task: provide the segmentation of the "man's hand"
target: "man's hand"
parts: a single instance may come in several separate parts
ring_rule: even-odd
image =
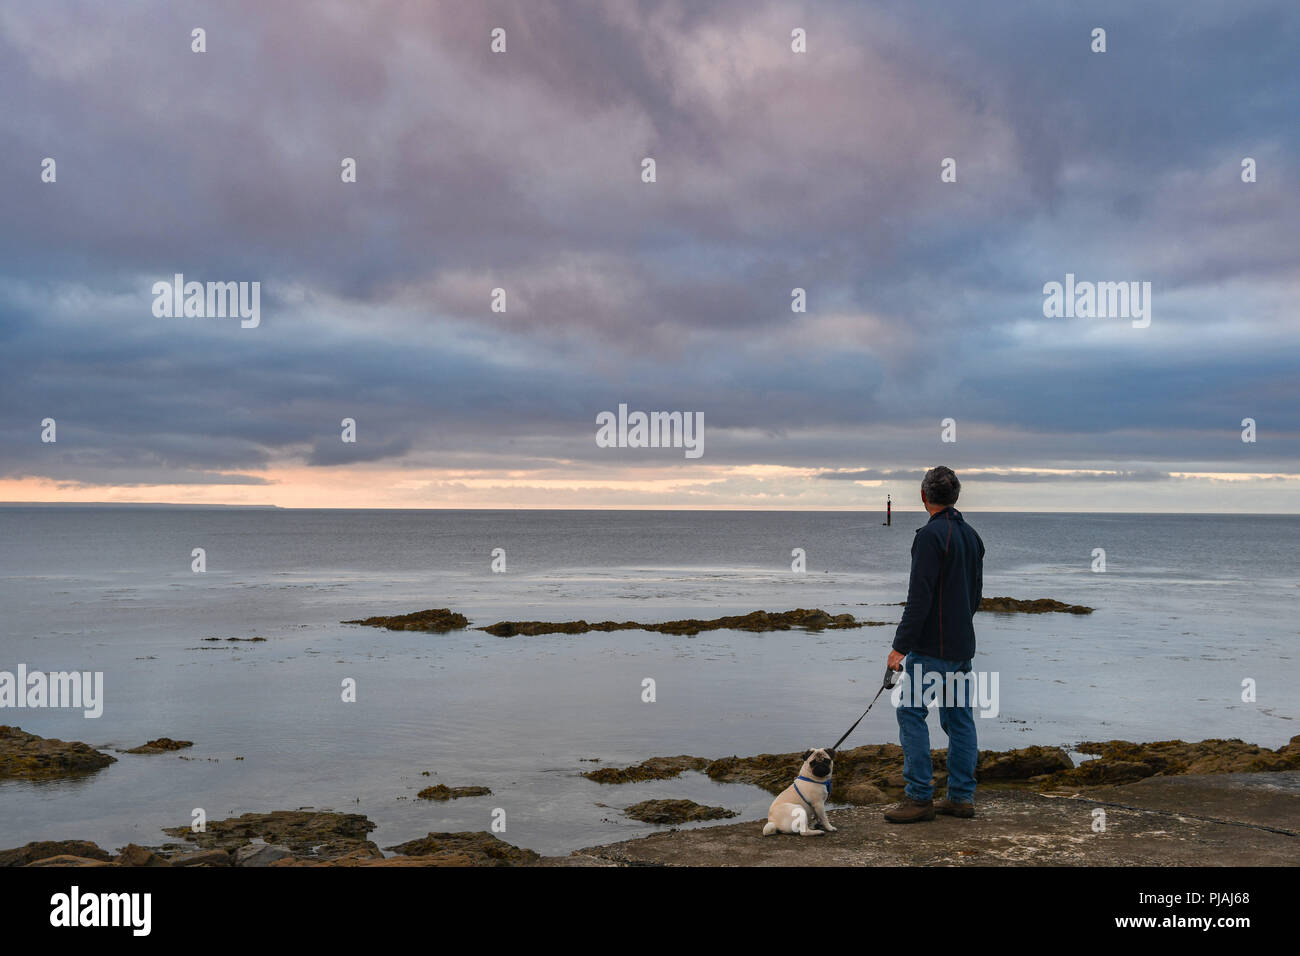
[[[906,655],[892,649],[888,657],[887,666],[889,670],[901,670]]]

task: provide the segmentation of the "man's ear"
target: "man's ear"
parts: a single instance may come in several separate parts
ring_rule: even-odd
[[[814,750],[808,749],[802,756],[801,760],[806,761],[810,757]]]

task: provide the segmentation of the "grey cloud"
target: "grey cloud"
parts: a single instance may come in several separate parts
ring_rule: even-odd
[[[878,461],[883,475],[932,456],[939,419],[957,416],[962,436],[953,466],[1101,468],[1137,479],[1196,460],[1227,470],[1297,470],[1300,418],[1294,398],[1294,253],[1300,245],[1297,19],[1281,1],[1192,10],[1180,3],[981,7],[937,3],[828,3],[794,11],[779,3],[537,2],[140,4],[125,9],[78,3],[8,7],[0,15],[0,187],[7,225],[0,243],[0,473],[99,476],[254,473],[286,458],[310,463],[456,461],[465,467],[595,468],[643,459],[598,456],[588,432],[595,412],[618,404],[704,411],[710,461],[844,469]],[[1106,339],[1094,325],[1044,320],[1040,286],[1070,270],[1086,277],[1151,279],[1160,297],[1149,336]],[[170,275],[264,281],[262,329],[149,320],[140,281]],[[32,440],[45,414],[60,419],[58,458]],[[808,27],[812,52],[798,60],[787,50],[792,20]],[[363,441],[351,449],[336,440],[340,417],[357,417]],[[1260,444],[1243,447],[1235,426],[1247,414],[1260,421]],[[1245,154],[1261,160],[1259,183],[1241,184],[1235,166]],[[1087,32],[1106,22],[1112,52],[1088,54]],[[487,30],[506,26],[511,52],[488,54]],[[188,30],[202,21],[211,53],[189,53]],[[37,183],[39,159],[58,157],[59,183]],[[642,155],[659,159],[660,183],[636,180]],[[938,159],[957,157],[959,183],[939,183]],[[341,157],[359,158],[359,183],[338,182]],[[789,312],[791,287],[809,290],[809,315]],[[511,311],[489,312],[488,291],[507,287]]]
[[[377,444],[346,443],[336,437],[335,441],[323,440],[315,443],[307,459],[307,463],[314,466],[328,466],[358,462],[370,462],[399,457],[410,451],[412,443],[409,439],[400,438]]]

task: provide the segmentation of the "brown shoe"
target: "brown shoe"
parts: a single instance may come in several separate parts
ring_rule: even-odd
[[[932,800],[921,802],[905,796],[899,804],[884,813],[884,819],[891,823],[910,823],[935,820],[935,808]]]
[[[975,817],[974,802],[955,802],[948,799],[944,799],[935,804],[935,813],[967,819]]]

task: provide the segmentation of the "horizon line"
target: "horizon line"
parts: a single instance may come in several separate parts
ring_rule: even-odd
[[[415,507],[298,507],[269,504],[225,503],[129,502],[0,502],[0,509],[49,508],[70,509],[241,510],[301,512],[318,511],[359,511],[392,512],[429,511],[460,512],[494,511],[578,513],[599,512],[731,513],[736,512],[771,513],[806,513],[885,514],[885,511],[867,507],[853,508],[808,507],[804,508],[754,507],[680,507],[634,506],[573,508],[516,507],[508,506],[446,507],[439,506]],[[1277,515],[1300,516],[1300,511],[1182,511],[1031,509],[978,509],[973,513],[998,514],[1136,515],[1141,516],[1170,515],[1238,516],[1249,517]],[[924,509],[894,507],[893,513],[897,515],[925,515]]]

